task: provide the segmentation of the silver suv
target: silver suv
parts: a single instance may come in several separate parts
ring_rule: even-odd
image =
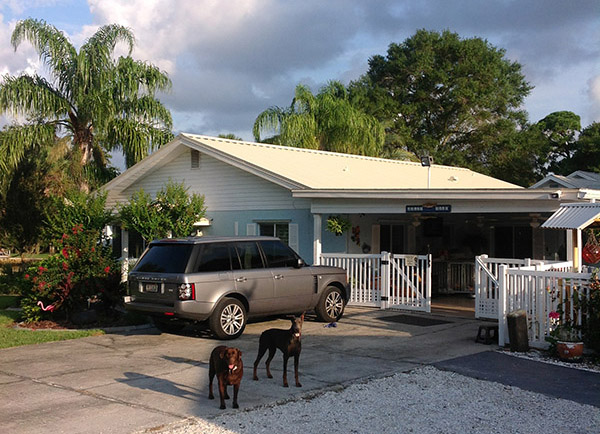
[[[200,237],[183,239],[168,239],[151,242],[129,275],[128,284],[128,295],[125,299],[125,308],[151,315],[157,327],[163,331],[172,332],[179,330],[188,322],[208,320],[211,331],[220,339],[234,339],[242,334],[248,318],[284,314],[295,314],[314,309],[319,320],[329,322],[338,321],[341,317],[350,295],[345,269],[323,266],[307,266],[296,252],[275,237]]]

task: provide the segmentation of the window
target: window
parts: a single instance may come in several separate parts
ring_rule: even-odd
[[[380,251],[385,251],[398,254],[404,253],[404,225],[380,225]]]
[[[143,257],[136,263],[135,271],[146,272],[173,273],[185,273],[189,258],[193,247],[191,244],[185,245],[181,245],[153,244]]]
[[[253,242],[236,242],[236,248],[240,264],[241,262],[241,269],[249,269],[264,268],[264,266],[257,243]],[[238,268],[234,266],[235,270]]]
[[[231,270],[231,245],[224,243],[212,243],[210,244],[202,244],[199,251],[197,267],[196,266],[198,272],[206,272],[227,271]]]
[[[260,235],[267,236],[274,236],[278,238],[287,245],[289,244],[289,223],[285,222],[267,222],[263,223],[258,223]]]
[[[267,261],[268,267],[294,267],[298,262],[298,258],[290,248],[282,243],[277,241],[262,241],[261,245]]]

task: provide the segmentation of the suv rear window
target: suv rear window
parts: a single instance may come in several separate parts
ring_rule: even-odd
[[[136,265],[133,271],[146,272],[175,273],[185,273],[193,245],[189,244],[152,244],[149,249]]]
[[[208,272],[227,271],[231,270],[231,253],[232,245],[224,243],[208,243],[206,244],[201,244],[199,249],[197,271],[200,272]]]

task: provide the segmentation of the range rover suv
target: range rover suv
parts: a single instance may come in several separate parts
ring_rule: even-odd
[[[125,308],[150,315],[161,331],[174,332],[184,327],[187,322],[206,321],[214,335],[220,339],[233,339],[239,337],[243,332],[249,317],[256,317],[285,314],[296,314],[313,309],[319,320],[328,322],[337,321],[342,317],[345,306],[350,296],[345,269],[323,266],[307,266],[300,256],[276,237],[197,237],[182,239],[165,239],[151,242],[129,275],[128,284],[128,294],[125,298]]]

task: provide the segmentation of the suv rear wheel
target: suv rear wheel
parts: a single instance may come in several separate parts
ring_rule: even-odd
[[[334,286],[329,286],[324,292],[315,309],[317,317],[320,321],[329,322],[337,321],[342,317],[345,306],[344,298],[340,289]]]
[[[232,298],[225,298],[219,302],[209,320],[209,325],[212,332],[220,339],[225,340],[234,339],[240,336],[243,332],[245,328],[247,320],[246,311],[244,306],[239,300]]]

